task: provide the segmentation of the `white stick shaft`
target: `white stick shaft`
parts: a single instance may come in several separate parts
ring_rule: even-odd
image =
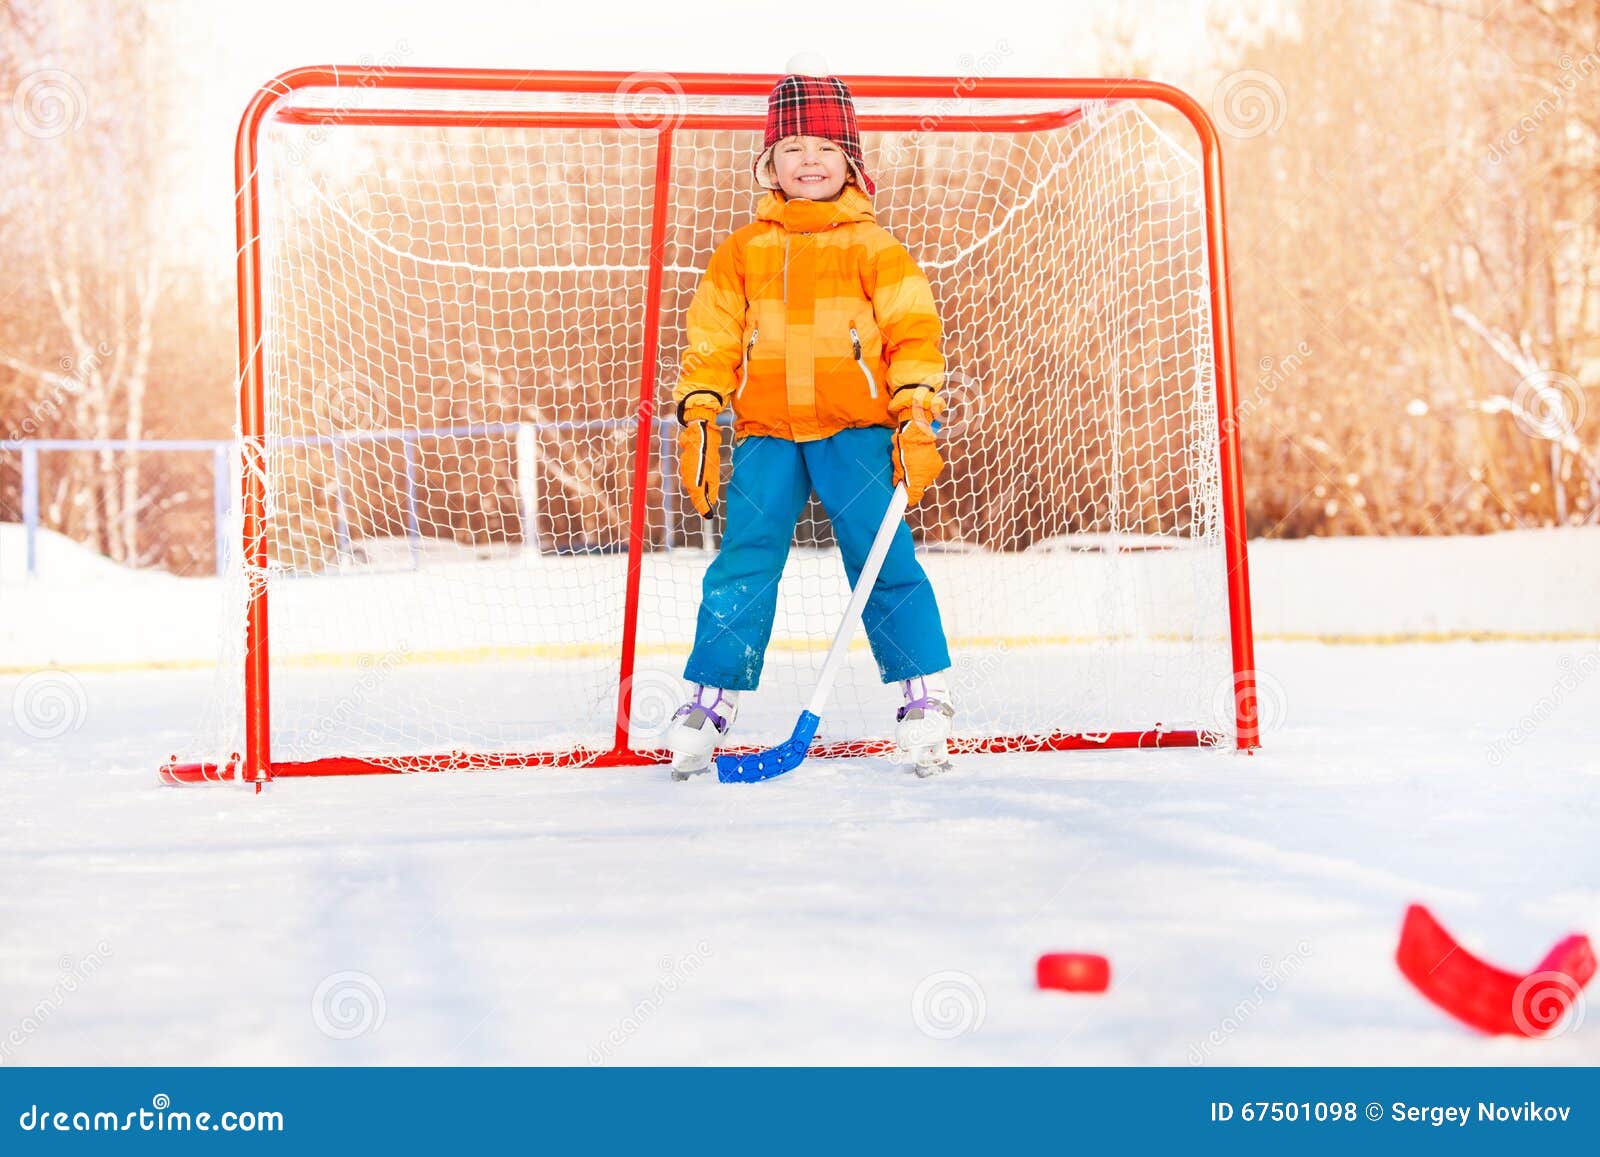
[[[808,707],[808,712],[820,717],[830,695],[833,684],[867,600],[871,593],[894,535],[901,524],[907,504],[907,493],[902,483],[895,488],[888,507],[854,588],[843,620],[838,628]]]

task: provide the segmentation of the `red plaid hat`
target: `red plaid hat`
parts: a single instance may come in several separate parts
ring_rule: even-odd
[[[791,74],[782,78],[770,93],[763,150],[755,161],[754,172],[758,183],[765,189],[778,189],[776,181],[766,171],[776,143],[790,136],[815,136],[833,141],[844,153],[857,182],[869,196],[876,189],[865,169],[854,104],[847,86],[837,78]]]

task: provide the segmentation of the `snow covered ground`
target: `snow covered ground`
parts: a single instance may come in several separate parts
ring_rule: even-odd
[[[1457,1026],[1411,991],[1391,962],[1404,905],[1423,900],[1477,952],[1521,971],[1568,931],[1600,932],[1600,648],[1592,535],[1553,539],[1555,573],[1527,565],[1541,535],[1497,540],[1273,545],[1252,556],[1265,633],[1315,632],[1317,615],[1354,634],[1364,600],[1372,634],[1427,629],[1394,613],[1397,602],[1454,629],[1571,631],[1567,641],[1353,645],[1264,641],[1266,746],[1253,756],[1191,750],[971,757],[947,778],[921,782],[875,760],[814,762],[763,786],[671,785],[660,771],[547,771],[278,782],[259,798],[230,787],[161,789],[152,767],[187,740],[213,680],[204,668],[78,672],[55,722],[16,713],[30,656],[8,648],[0,688],[0,893],[0,1064],[91,1063],[1332,1063],[1600,1064],[1600,1011],[1548,1041],[1487,1040]],[[1032,962],[1044,950],[1102,951],[1113,960],[1113,987],[1102,997],[1036,992]],[[20,626],[16,587],[0,586],[0,611],[14,640],[40,627]],[[1379,574],[1338,562],[1386,551],[1408,560]],[[1451,576],[1430,604],[1424,584]]]

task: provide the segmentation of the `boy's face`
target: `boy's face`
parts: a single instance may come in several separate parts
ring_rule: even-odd
[[[835,199],[842,190],[849,172],[847,160],[838,145],[828,139],[811,136],[791,136],[778,142],[774,149],[772,163],[777,183],[787,197],[822,201]]]

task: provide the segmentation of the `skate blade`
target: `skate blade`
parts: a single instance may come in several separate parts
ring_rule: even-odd
[[[920,778],[930,778],[953,770],[954,765],[945,750],[916,752],[896,747],[892,761],[899,764]]]
[[[709,763],[703,767],[693,768],[686,768],[672,767],[671,772],[671,781],[676,782],[684,782],[707,774],[715,767],[714,763]]]

